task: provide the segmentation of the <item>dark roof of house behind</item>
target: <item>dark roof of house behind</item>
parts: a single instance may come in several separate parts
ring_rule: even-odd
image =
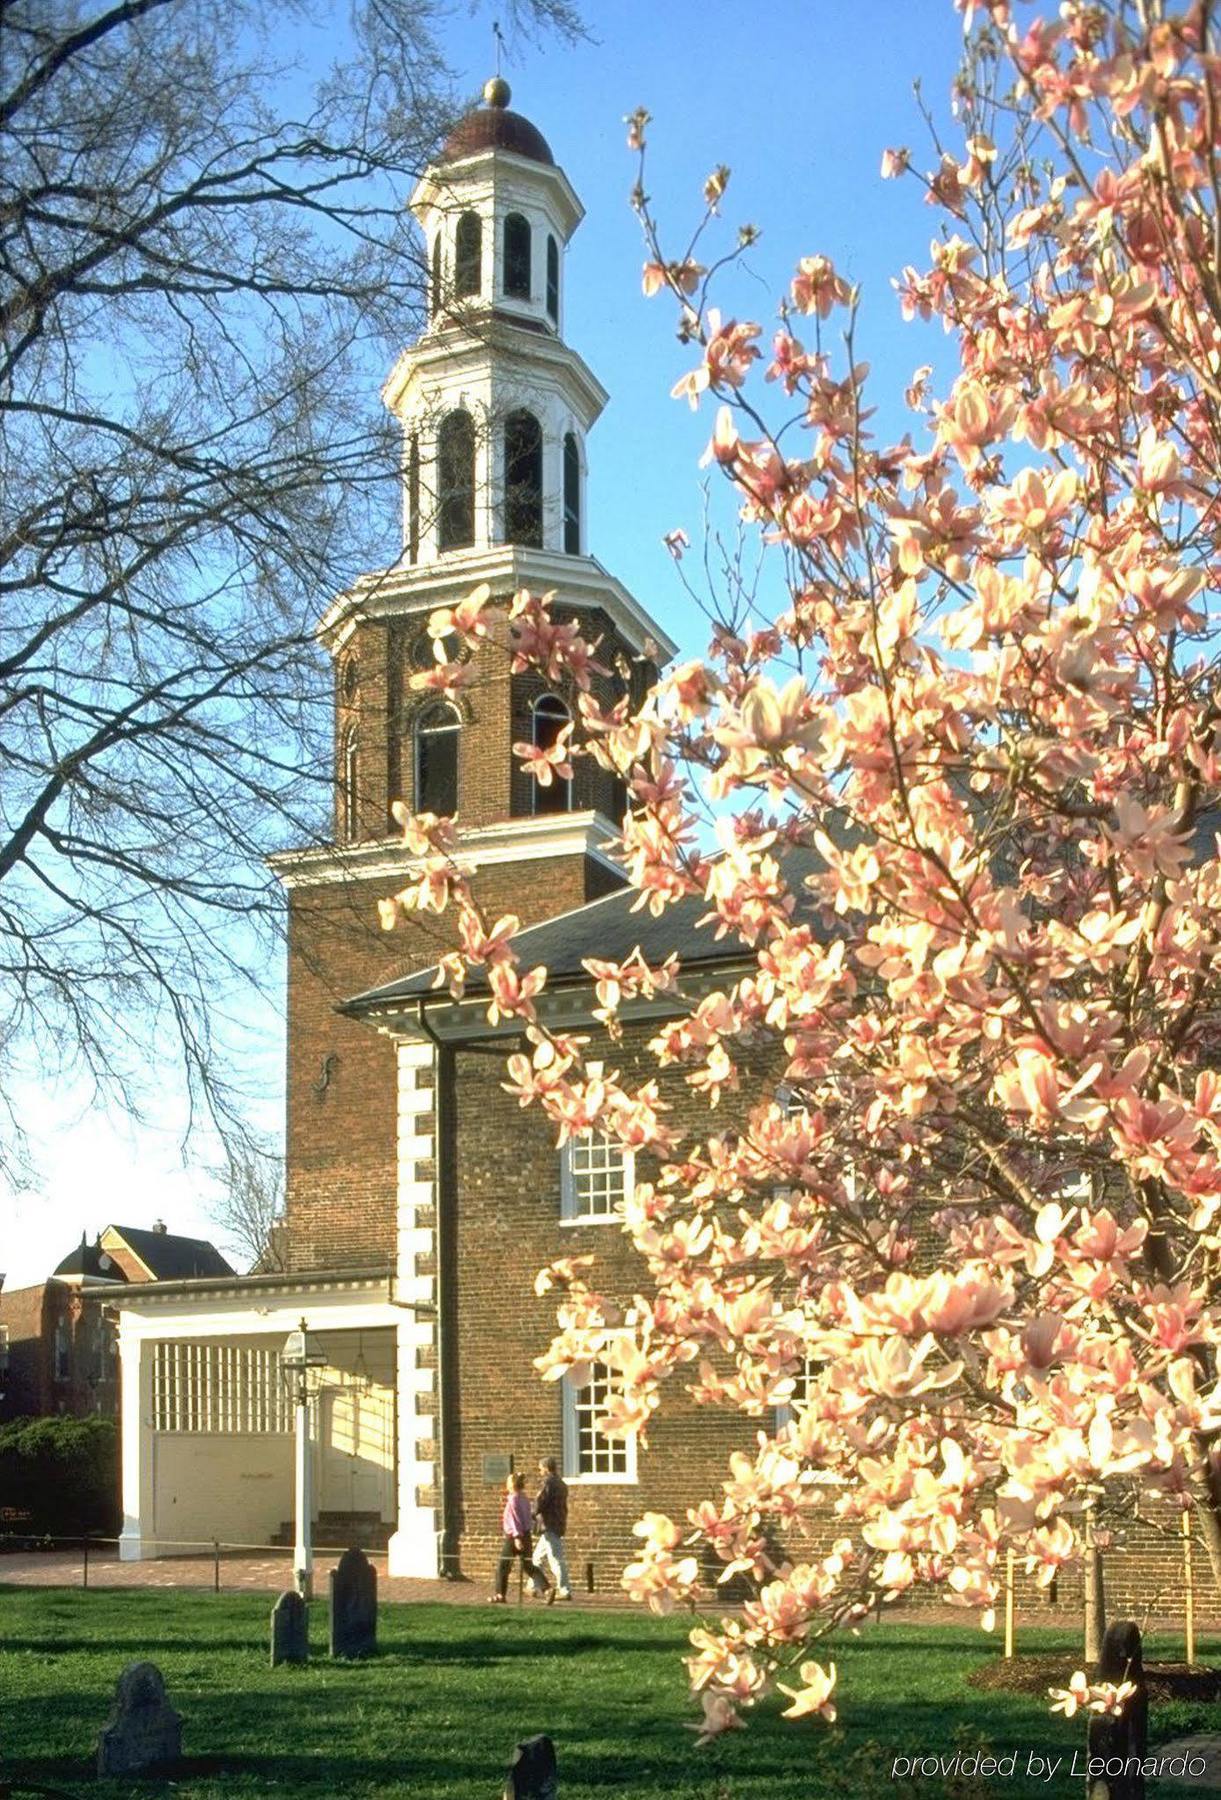
[[[590,980],[583,961],[588,958],[621,963],[638,947],[646,961],[654,967],[675,953],[684,967],[737,960],[749,953],[742,940],[732,934],[717,938],[715,922],[699,925],[712,909],[702,896],[688,897],[668,907],[656,918],[646,907],[632,911],[641,894],[637,888],[627,887],[519,933],[513,942],[525,968],[546,965],[550,985],[563,980]],[[360,994],[345,1002],[342,1011],[375,1011],[401,1000],[444,996],[435,986],[435,965]],[[797,903],[797,918],[813,924],[816,908],[803,884],[806,875],[824,866],[817,853],[807,850],[785,850],[782,854],[783,872]],[[488,984],[481,968],[470,973],[466,988],[477,992]]]
[[[233,1276],[236,1272],[222,1254],[208,1241],[152,1230],[116,1225],[110,1227],[145,1265],[155,1280],[167,1280]]]
[[[105,1280],[126,1281],[127,1277],[122,1269],[96,1241],[90,1244],[83,1233],[81,1241],[57,1266],[53,1272],[55,1277],[79,1277]]]

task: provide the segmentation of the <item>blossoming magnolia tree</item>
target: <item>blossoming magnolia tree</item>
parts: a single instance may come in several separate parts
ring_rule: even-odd
[[[1172,15],[1158,1],[1062,6],[1057,21],[1028,23],[1004,0],[972,11],[955,111],[964,136],[923,184],[941,219],[927,271],[906,270],[897,284],[903,315],[941,321],[957,361],[941,400],[914,378],[910,437],[887,447],[872,439],[853,347],[854,296],[825,257],[801,260],[769,352],[761,328],[710,311],[702,233],[715,234],[726,171],[709,179],[702,232],[677,258],[663,250],[641,185],[636,194],[650,248],[645,290],[672,297],[695,362],[676,393],[719,405],[709,453],[783,570],[789,599],[779,617],[752,625],[741,596],[727,595],[710,654],[663,677],[636,715],[592,696],[597,649],[523,593],[505,614],[482,593],[432,621],[437,644],[498,636],[517,668],[542,667],[579,698],[579,725],[545,753],[517,746],[544,783],[586,755],[628,778],[623,864],[645,907],[699,894],[717,928],[751,947],[750,973],[685,1007],[678,965],[589,964],[608,1028],[632,998],[672,993],[676,1014],[654,1039],[655,1058],[709,1100],[741,1090],[698,1142],[678,1140],[655,1082],[633,1087],[545,1022],[545,972],[518,963],[511,920],[487,921],[473,901],[446,822],[404,819],[421,875],[387,908],[456,905],[463,944],[444,969],[456,987],[472,962],[488,967],[492,1017],[518,1020],[527,1047],[509,1063],[511,1089],[568,1135],[595,1126],[656,1157],[660,1171],[624,1209],[643,1275],[630,1307],[601,1294],[586,1258],[558,1264],[539,1278],[558,1291],[560,1332],[539,1366],[552,1379],[608,1361],[621,1377],[606,1429],[642,1436],[676,1384],[749,1420],[722,1489],[680,1520],[647,1515],[625,1584],[659,1609],[699,1599],[710,1562],[754,1592],[740,1614],[693,1633],[690,1671],[713,1733],[778,1681],[794,1715],[833,1713],[834,1668],[808,1658],[813,1640],[918,1585],[990,1615],[1008,1547],[1044,1582],[1082,1551],[1082,1522],[1118,1481],[1193,1511],[1221,1588],[1217,1370],[1221,1080],[1215,1071],[1221,920],[1221,713],[1215,599],[1221,541],[1221,44],[1207,4]],[[751,1097],[742,1068],[770,1055],[791,1100]],[[470,664],[441,660],[425,680],[444,689],[468,679]],[[707,805],[719,815],[716,853],[697,829]],[[799,846],[818,855],[799,888],[790,872]],[[893,150],[882,173],[911,178],[912,157]]]

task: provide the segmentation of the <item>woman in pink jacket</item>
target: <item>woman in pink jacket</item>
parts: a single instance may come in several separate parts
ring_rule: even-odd
[[[518,1472],[507,1477],[502,1519],[503,1543],[496,1576],[497,1591],[491,1598],[492,1603],[505,1604],[509,1574],[515,1556],[521,1555],[524,1572],[532,1579],[534,1596],[545,1597],[550,1605],[556,1595],[531,1558],[531,1537],[532,1515],[530,1503],[525,1491],[525,1475]]]

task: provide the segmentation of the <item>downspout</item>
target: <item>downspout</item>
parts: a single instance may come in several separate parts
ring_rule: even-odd
[[[436,1076],[434,1092],[435,1129],[434,1148],[436,1205],[435,1209],[436,1367],[436,1418],[435,1423],[438,1508],[440,1516],[439,1566],[441,1578],[457,1579],[460,1575],[450,1507],[448,1402],[451,1349],[450,1306],[447,1288],[454,1206],[454,1052],[439,1039],[426,1018],[423,1000],[417,1002],[417,1023],[423,1035],[432,1043],[436,1059]]]

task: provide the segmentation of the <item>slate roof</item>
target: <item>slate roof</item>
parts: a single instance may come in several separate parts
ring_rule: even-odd
[[[101,1247],[99,1242],[89,1243],[83,1233],[81,1241],[57,1266],[53,1272],[54,1277],[66,1277],[106,1280],[126,1281],[127,1277],[121,1268]]]
[[[232,1276],[237,1273],[211,1242],[170,1233],[113,1225],[109,1228],[114,1231],[146,1266],[155,1281]]]
[[[740,938],[730,935],[718,938],[714,922],[699,925],[711,910],[703,896],[686,897],[654,917],[647,908],[631,911],[640,894],[636,888],[625,888],[520,932],[514,941],[524,968],[545,964],[549,988],[566,981],[591,981],[583,965],[585,957],[621,963],[638,945],[646,961],[654,967],[676,953],[684,967],[736,961],[751,953]],[[355,1014],[381,1010],[400,1001],[449,996],[435,987],[436,965],[359,994],[344,1002],[340,1010]],[[797,918],[813,924],[817,910],[803,885],[804,876],[823,865],[814,851],[788,850],[782,855],[785,877],[797,901]],[[467,992],[478,992],[487,985],[484,970],[475,970],[468,976]]]

